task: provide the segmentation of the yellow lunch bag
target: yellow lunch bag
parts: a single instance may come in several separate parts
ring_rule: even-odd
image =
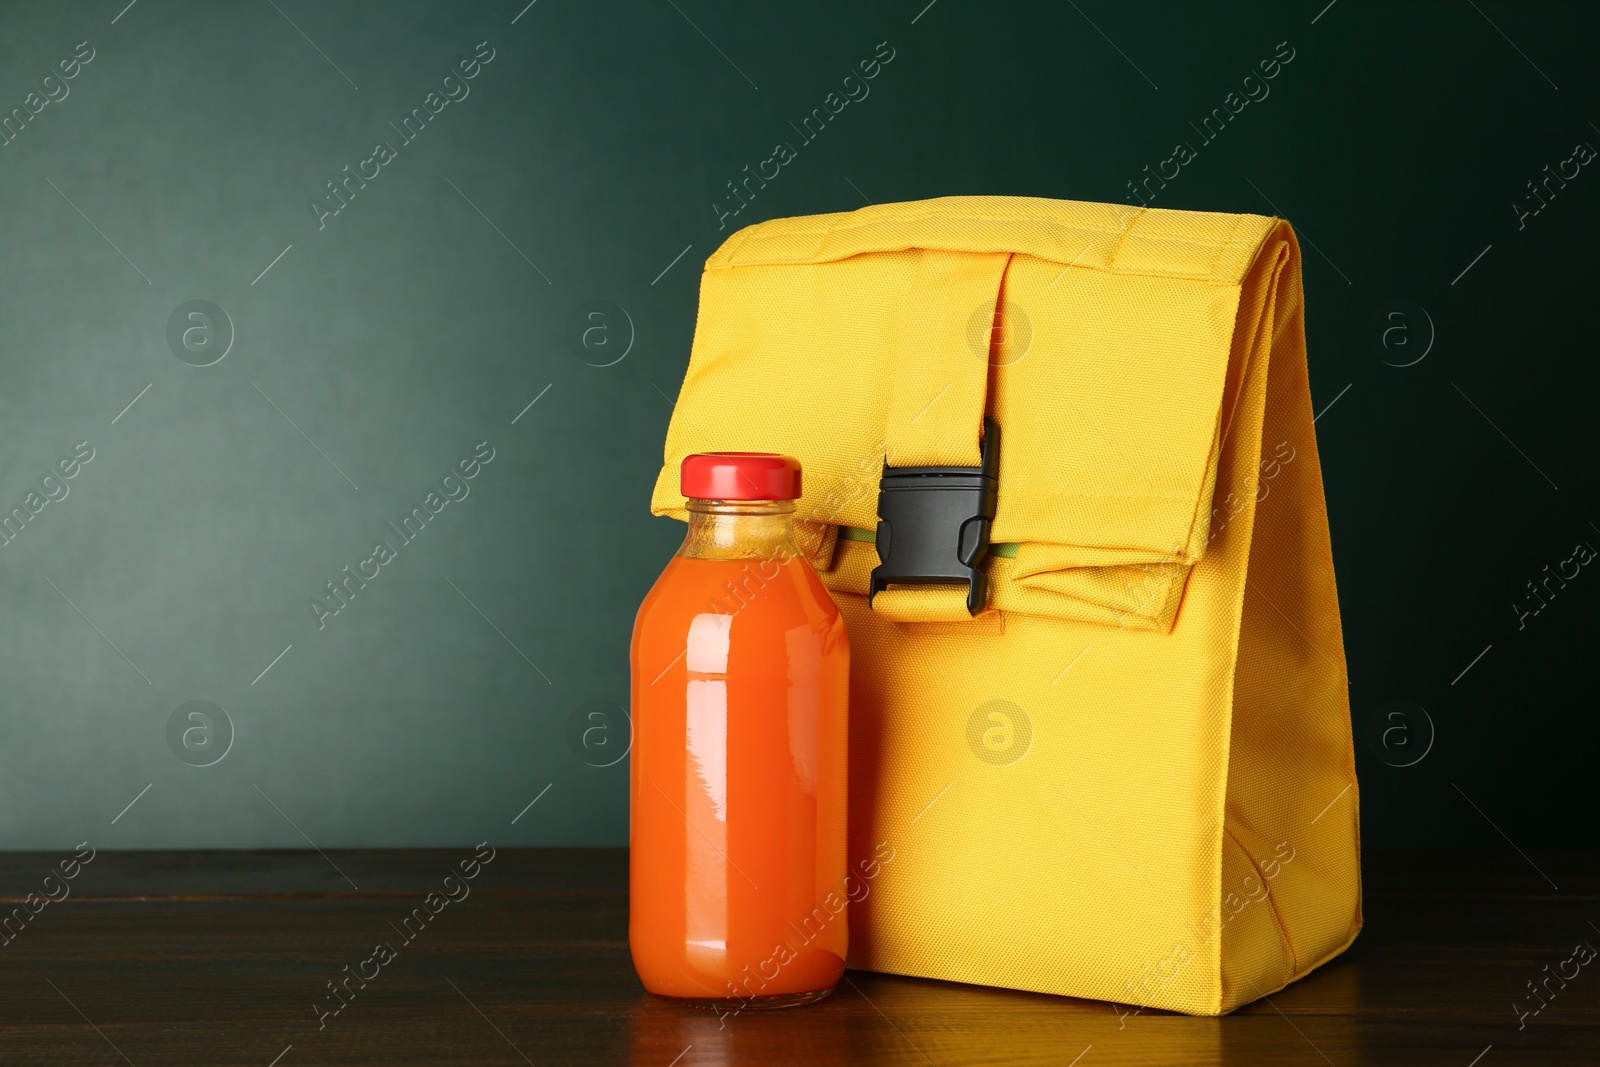
[[[734,233],[705,265],[692,357],[672,416],[652,511],[685,518],[677,471],[687,453],[738,450],[787,452],[804,465],[796,538],[845,614],[850,642],[850,966],[1214,1015],[1273,992],[1344,951],[1361,927],[1357,800],[1344,653],[1305,359],[1299,248],[1288,224],[1273,218],[1012,197],[954,197],[762,223]]]

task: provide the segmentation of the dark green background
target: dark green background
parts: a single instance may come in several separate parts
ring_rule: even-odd
[[[1309,3],[1251,5],[894,3],[759,6],[712,2],[435,4],[83,2],[6,4],[0,23],[0,111],[9,111],[84,39],[97,56],[0,156],[0,504],[9,509],[81,439],[97,456],[0,556],[0,847],[246,846],[513,843],[623,843],[627,761],[596,769],[580,758],[584,711],[626,703],[626,648],[633,610],[679,537],[678,525],[648,516],[647,498],[693,331],[698,265],[725,237],[711,205],[884,40],[895,59],[735,222],[954,194],[994,193],[1114,201],[1285,40],[1296,58],[1155,202],[1157,206],[1286,215],[1302,232],[1314,403],[1328,488],[1369,844],[1594,845],[1596,577],[1586,570],[1520,632],[1511,602],[1596,530],[1594,272],[1600,178],[1590,166],[1520,231],[1511,203],[1581,140],[1598,146],[1594,50],[1600,19],[1585,5]],[[319,632],[307,600],[485,439],[497,457],[397,561]],[[481,40],[496,52],[471,86],[320,232],[308,204],[346,163],[353,166]],[[179,361],[165,339],[168,316],[194,298],[221,304],[238,332],[227,358],[203,369]],[[227,759],[197,770],[168,751],[168,716],[194,698],[225,707],[237,733]],[[1366,728],[1395,699],[1425,707],[1437,732],[1426,759],[1403,769],[1380,762]],[[1406,369],[1385,365],[1370,322],[1396,299],[1424,307],[1438,334],[1427,359]],[[624,308],[637,336],[621,363],[622,322],[604,352],[571,343],[568,322],[605,302]],[[612,750],[628,728],[612,714]]]

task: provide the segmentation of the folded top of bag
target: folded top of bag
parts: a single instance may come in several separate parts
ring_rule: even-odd
[[[1275,220],[1260,216],[1127,207],[1110,204],[1027,197],[956,196],[908,203],[876,205],[849,212],[771,220],[738,230],[705,262],[707,272],[742,266],[827,263],[867,253],[924,249],[957,251],[1021,253],[1058,263],[1115,273],[1190,278],[1237,286]]]
[[[886,455],[891,465],[977,466],[982,419],[989,414],[1001,427],[999,495],[991,540],[1019,545],[1007,580],[1045,583],[1068,568],[1120,568],[1167,564],[1184,570],[1202,555],[1210,535],[1218,455],[1247,359],[1273,325],[1278,271],[1297,254],[1288,226],[1271,218],[1013,197],[953,197],[761,223],[734,233],[706,263],[692,356],[670,427],[652,511],[684,517],[676,470],[684,454],[714,450],[780,451],[800,458],[806,474],[797,516],[860,542],[876,527],[878,483]],[[818,537],[813,557],[823,569],[831,562],[834,538]],[[1177,599],[1156,597],[1155,622],[1169,626]]]

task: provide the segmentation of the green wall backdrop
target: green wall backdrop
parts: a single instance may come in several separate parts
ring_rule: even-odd
[[[768,218],[953,194],[993,193],[1126,202],[1149,166],[1155,206],[1285,215],[1299,228],[1306,257],[1311,372],[1340,583],[1368,844],[1593,845],[1594,678],[1600,583],[1575,545],[1600,545],[1593,298],[1600,215],[1594,9],[1505,3],[985,4],[964,0],[753,6],[720,1],[427,3],[9,1],[0,20],[0,333],[0,509],[19,508],[0,556],[0,847],[57,848],[89,837],[99,847],[624,843],[626,836],[626,650],[633,610],[680,536],[676,523],[648,516],[647,498],[692,336],[699,265],[735,227]],[[888,60],[835,120],[738,213],[726,184],[796,137],[792,127],[870,57]],[[320,618],[309,604],[383,540],[400,547],[339,612]],[[429,503],[439,511],[409,543],[387,526]],[[1244,100],[1214,141],[1195,128],[1215,109]]]

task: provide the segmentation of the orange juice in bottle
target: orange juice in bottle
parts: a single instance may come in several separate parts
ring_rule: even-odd
[[[712,453],[686,457],[680,475],[689,513],[688,535],[638,610],[631,647],[631,694],[635,734],[631,770],[629,941],[634,965],[647,991],[724,1010],[790,1006],[826,997],[842,974],[847,947],[846,830],[848,643],[841,614],[792,539],[791,517],[800,494],[800,464],[790,457],[760,453]]]

